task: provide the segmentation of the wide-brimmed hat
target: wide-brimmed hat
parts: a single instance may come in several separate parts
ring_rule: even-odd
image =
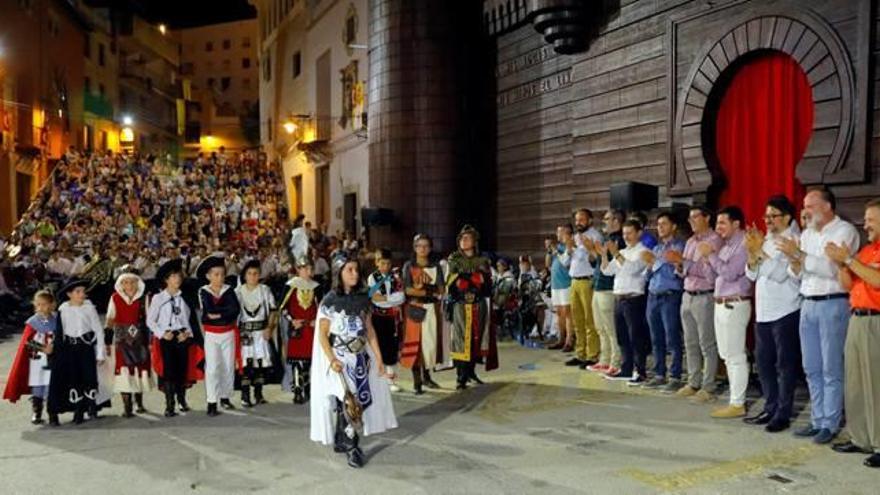
[[[254,268],[261,272],[262,267],[261,263],[259,259],[254,258],[245,263],[240,273],[239,279],[241,284],[245,284],[245,276],[248,270]]]
[[[196,270],[196,279],[199,281],[203,281],[207,280],[207,274],[212,268],[219,267],[223,267],[225,270],[225,258],[218,256],[210,256],[202,260]]]
[[[68,293],[79,287],[88,288],[90,284],[88,280],[80,278],[75,278],[66,282],[58,292],[56,295],[56,298],[59,304],[69,300]]]
[[[183,275],[183,265],[181,259],[174,259],[166,262],[159,267],[157,271],[156,277],[160,282],[164,283],[171,274],[176,273]]]

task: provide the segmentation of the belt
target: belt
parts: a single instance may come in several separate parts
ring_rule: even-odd
[[[633,299],[644,296],[644,294],[640,294],[634,293],[636,294],[626,294],[616,295],[617,300],[626,300]]]
[[[674,295],[677,295],[681,293],[680,291],[662,291],[664,292],[653,293],[649,294],[652,296],[657,297],[662,297]]]
[[[863,308],[853,308],[850,313],[854,316],[880,316],[880,310]]]
[[[574,277],[569,277],[573,280],[591,280],[592,278],[592,276],[572,276]]]
[[[813,296],[805,296],[805,300],[816,301],[820,301],[838,299],[848,298],[850,294],[844,293],[834,293],[832,294],[821,295]]]
[[[95,345],[96,337],[94,332],[90,331],[80,336],[75,337],[64,335],[63,340],[64,344],[71,345]]]
[[[686,290],[685,292],[689,295],[694,296],[698,296],[703,295],[710,294],[714,293],[714,290],[704,290],[696,291]]]
[[[257,321],[243,322],[240,326],[240,330],[248,332],[258,331],[266,329],[268,325],[266,320]]]
[[[226,325],[213,325],[203,324],[203,328],[205,332],[209,333],[218,334],[222,334],[230,332],[235,330],[236,326],[232,324]]]
[[[346,338],[334,334],[330,334],[330,342],[332,347],[341,351],[356,354],[364,350],[367,344],[367,339],[364,337],[354,337],[346,339]]]
[[[746,302],[751,300],[751,297],[737,296],[730,297],[724,297],[714,298],[715,304],[727,304],[735,302]]]

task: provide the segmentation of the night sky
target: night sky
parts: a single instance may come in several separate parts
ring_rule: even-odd
[[[130,9],[141,14],[148,20],[154,23],[166,23],[171,29],[205,25],[232,21],[256,17],[256,9],[245,0],[85,0],[88,5],[121,7]]]

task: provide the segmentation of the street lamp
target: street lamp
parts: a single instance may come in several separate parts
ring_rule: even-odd
[[[158,29],[162,35],[165,35],[167,30],[167,28],[165,24],[159,24],[158,27]]]
[[[129,126],[133,125],[133,118],[129,115],[125,115],[122,117],[122,121],[125,126]]]

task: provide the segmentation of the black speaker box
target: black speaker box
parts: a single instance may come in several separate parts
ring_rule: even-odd
[[[370,226],[375,226],[392,225],[394,218],[393,212],[391,209],[383,208],[363,208],[361,211],[362,222],[365,227]]]
[[[610,206],[615,209],[625,210],[625,212],[632,211],[641,211],[646,212],[658,207],[658,187],[653,185],[635,182],[627,182],[618,183],[610,185]]]

